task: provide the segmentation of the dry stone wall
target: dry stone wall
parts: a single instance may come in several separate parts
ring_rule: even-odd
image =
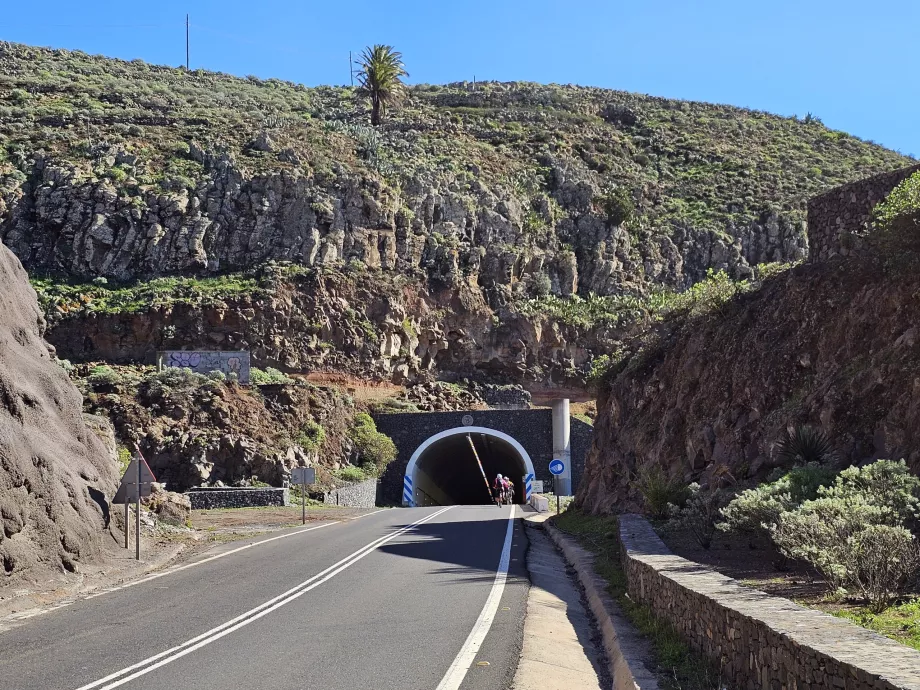
[[[813,262],[825,260],[834,256],[847,256],[860,248],[869,230],[872,209],[889,194],[894,187],[915,172],[920,171],[920,164],[909,167],[878,175],[835,188],[824,194],[813,198],[808,203],[808,220],[809,260]]]
[[[630,597],[651,607],[655,614],[671,623],[694,649],[715,661],[722,670],[723,681],[730,687],[748,690],[816,690],[820,689],[869,690],[920,689],[920,653],[846,621],[743,586],[720,573],[672,554],[644,518],[637,515],[620,516],[619,537]]]
[[[333,505],[360,508],[372,508],[376,506],[378,480],[374,478],[333,489],[323,495],[323,502],[328,505]]]
[[[190,500],[192,509],[238,508],[249,507],[285,506],[290,504],[288,488],[261,488],[203,488],[190,491],[185,494]]]

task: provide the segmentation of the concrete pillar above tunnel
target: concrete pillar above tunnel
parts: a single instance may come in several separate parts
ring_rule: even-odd
[[[499,430],[478,426],[462,426],[445,430],[429,437],[414,451],[406,468],[403,490],[403,505],[410,506],[468,504],[487,504],[491,502],[490,483],[498,473],[509,476],[515,486],[515,502],[523,503],[529,500],[529,488],[534,476],[534,467],[530,455],[515,438]],[[470,445],[471,440],[476,449],[475,454]]]

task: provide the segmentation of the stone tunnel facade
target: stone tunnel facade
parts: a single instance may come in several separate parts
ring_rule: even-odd
[[[448,412],[386,414],[374,415],[378,430],[390,436],[396,445],[398,456],[387,468],[380,481],[378,503],[382,505],[399,505],[402,500],[404,478],[409,461],[417,449],[433,436],[451,429],[474,426],[496,431],[513,438],[525,449],[534,465],[535,479],[546,481],[546,490],[550,491],[552,476],[548,468],[553,456],[552,410],[540,408],[528,410],[491,410]],[[583,474],[585,459],[592,443],[593,431],[592,426],[574,417],[570,417],[570,441],[572,472],[572,492],[576,492]]]

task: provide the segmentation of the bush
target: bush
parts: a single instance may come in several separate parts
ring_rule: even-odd
[[[143,381],[149,394],[162,394],[172,391],[190,390],[201,386],[209,381],[207,377],[188,368],[176,367],[167,367],[159,371],[154,372],[144,377]]]
[[[601,204],[609,224],[613,226],[619,226],[629,221],[633,216],[635,209],[632,197],[626,189],[620,188],[616,188],[606,193],[603,198]]]
[[[839,499],[854,503],[865,503],[882,508],[885,516],[885,524],[896,525],[913,524],[920,515],[920,478],[911,474],[904,461],[879,460],[864,467],[851,467],[841,471],[833,485],[818,491],[820,495],[833,499]]]
[[[828,437],[821,431],[808,426],[798,426],[779,443],[778,459],[790,464],[800,463],[805,464],[814,463],[819,464],[831,461],[834,457],[833,447]]]
[[[666,518],[669,513],[669,505],[683,507],[689,495],[688,487],[676,478],[668,478],[660,467],[654,466],[653,468],[644,470],[637,474],[634,481],[634,486],[641,494],[650,515],[656,518]]]
[[[92,368],[87,379],[88,383],[93,387],[112,386],[117,386],[122,382],[123,378],[119,373],[110,366],[103,365]]]
[[[720,511],[724,521],[716,525],[720,530],[769,534],[769,529],[778,523],[781,515],[800,506],[803,502],[817,498],[819,488],[830,484],[834,477],[834,471],[815,465],[811,465],[790,471],[775,482],[764,484],[752,489],[745,490]]]
[[[295,381],[279,370],[269,367],[264,370],[253,367],[250,370],[250,383],[254,385],[290,384]]]
[[[355,415],[350,435],[358,455],[358,462],[368,474],[379,475],[396,456],[397,452],[396,446],[390,438],[377,430],[374,420],[367,413],[359,413]]]
[[[884,200],[874,208],[873,216],[877,229],[877,236],[885,244],[915,250],[920,248],[920,172],[916,172],[894,188]]]
[[[348,466],[338,471],[338,477],[343,480],[357,482],[365,480],[367,478],[365,472],[360,467]]]
[[[704,549],[709,549],[716,531],[716,523],[723,498],[722,490],[703,490],[698,483],[693,483],[686,487],[687,495],[686,500],[683,506],[672,503],[668,505],[668,513],[670,517],[667,528],[673,531],[689,531]]]
[[[909,473],[904,462],[881,460],[864,467],[852,467],[839,473],[833,485],[819,488],[817,499],[803,502],[797,509],[782,513],[778,522],[769,532],[783,555],[808,562],[821,573],[832,590],[858,589],[869,601],[871,607],[877,611],[888,605],[918,568],[917,542],[905,525],[916,522],[920,480]]]
[[[852,547],[847,550],[847,568],[873,612],[880,612],[891,604],[920,567],[920,554],[915,537],[906,528],[883,525],[872,525],[859,532],[853,540]]]
[[[308,420],[303,427],[295,442],[302,447],[305,451],[310,452],[318,451],[325,441],[325,431],[321,425],[313,420]]]

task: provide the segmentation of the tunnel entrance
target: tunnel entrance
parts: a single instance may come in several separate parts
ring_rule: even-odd
[[[525,503],[529,498],[526,477],[533,478],[534,469],[530,457],[521,445],[512,437],[499,431],[482,427],[460,427],[444,431],[429,438],[416,449],[407,467],[404,484],[404,504],[413,506],[466,504],[479,505],[491,503],[492,498],[488,488],[498,473],[509,476],[515,486],[515,503]],[[476,459],[477,453],[489,485],[484,480]],[[476,455],[470,445],[471,439],[476,450]]]

